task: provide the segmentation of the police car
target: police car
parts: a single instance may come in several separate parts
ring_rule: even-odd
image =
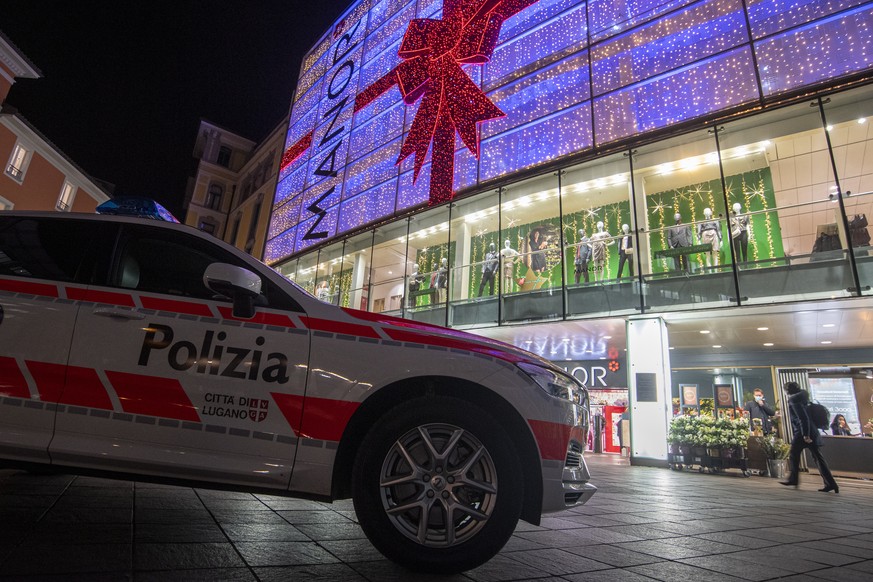
[[[408,568],[431,572],[458,572],[484,563],[501,549],[521,519],[537,525],[542,515],[584,503],[594,492],[582,454],[588,426],[588,392],[573,378],[539,357],[507,345],[454,330],[325,304],[258,261],[202,232],[171,222],[116,215],[0,212],[0,463],[7,466],[49,466],[63,472],[95,473],[333,500],[351,497],[363,531],[383,554]]]

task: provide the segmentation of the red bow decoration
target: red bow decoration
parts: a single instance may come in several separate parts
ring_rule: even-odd
[[[355,97],[354,112],[359,111],[396,84],[407,104],[423,99],[410,130],[401,147],[398,164],[412,153],[415,157],[413,181],[417,179],[432,141],[433,145],[429,206],[451,200],[454,171],[454,147],[456,130],[469,151],[479,158],[477,123],[505,116],[461,68],[461,64],[485,64],[494,52],[502,22],[538,0],[443,0],[443,19],[412,19],[397,54],[405,60]]]

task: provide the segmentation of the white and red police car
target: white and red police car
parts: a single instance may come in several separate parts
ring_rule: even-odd
[[[120,216],[3,212],[0,216],[0,463],[9,466],[50,466],[66,472],[93,473],[253,490],[328,500],[352,497],[359,522],[373,544],[389,558],[409,568],[432,572],[457,572],[477,566],[496,554],[512,534],[519,518],[537,524],[542,514],[584,503],[594,492],[582,454],[588,422],[587,391],[574,379],[546,361],[511,346],[461,332],[323,303],[257,260],[193,228],[167,222]]]

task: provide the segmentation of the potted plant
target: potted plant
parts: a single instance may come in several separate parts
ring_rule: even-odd
[[[790,450],[790,445],[786,443],[781,439],[774,436],[770,436],[761,439],[761,448],[767,460],[769,476],[775,478],[784,478],[788,469],[788,458]]]
[[[739,417],[732,419],[723,419],[723,425],[722,430],[724,441],[722,451],[722,455],[729,458],[744,458],[749,435],[749,427],[748,422],[745,418]]]
[[[667,440],[670,445],[671,453],[675,454],[690,455],[692,438],[692,426],[695,418],[682,415],[672,419],[668,430]]]

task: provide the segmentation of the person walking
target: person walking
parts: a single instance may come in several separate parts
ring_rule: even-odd
[[[793,432],[792,442],[789,455],[790,473],[787,481],[780,482],[781,485],[799,487],[799,468],[800,456],[803,449],[809,448],[818,465],[825,486],[818,491],[839,493],[839,487],[834,479],[824,458],[821,453],[822,440],[821,435],[815,426],[808,411],[809,397],[806,391],[801,389],[796,382],[790,381],[783,386],[789,397],[788,402]]]

